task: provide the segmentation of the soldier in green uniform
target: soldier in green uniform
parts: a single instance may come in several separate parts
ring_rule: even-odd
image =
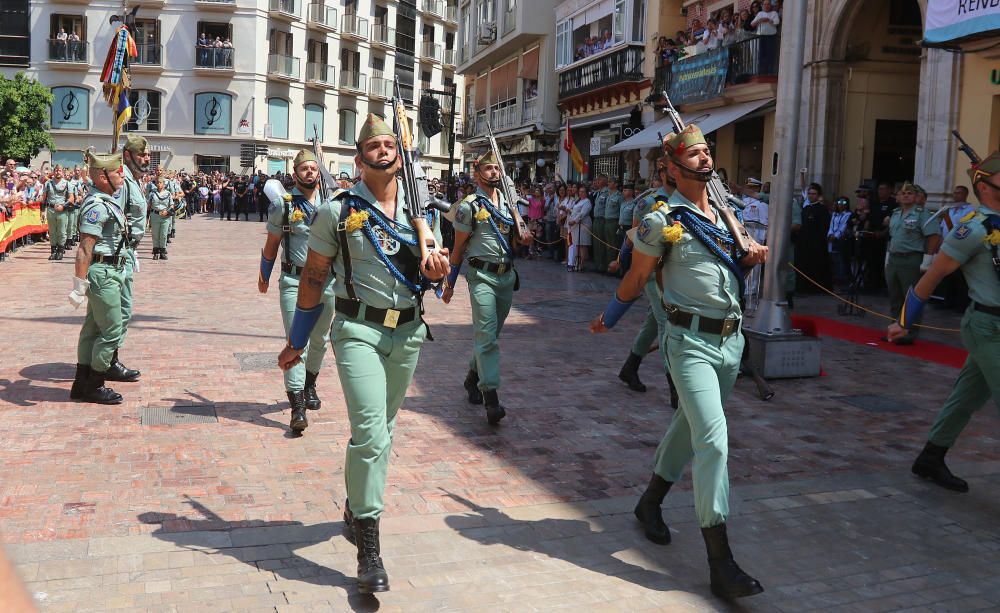
[[[118,346],[114,353],[111,366],[108,372],[108,380],[123,382],[136,382],[141,375],[140,371],[128,368],[121,363],[118,356],[119,350],[124,344],[133,311],[133,278],[139,267],[136,250],[145,233],[148,205],[144,192],[138,181],[149,169],[150,157],[147,140],[143,137],[129,134],[122,152],[125,184],[121,192],[121,208],[125,211],[129,226],[129,237],[126,247],[126,255],[122,287],[122,331]]]
[[[663,521],[660,506],[671,485],[680,478],[687,463],[693,459],[693,479],[696,512],[707,550],[713,594],[729,598],[748,596],[764,591],[760,584],[737,565],[729,548],[726,526],[728,511],[728,433],[723,406],[737,378],[743,349],[740,302],[744,269],[766,260],[767,248],[752,242],[747,254],[739,251],[715,204],[709,197],[706,183],[712,177],[713,159],[702,132],[692,124],[680,133],[668,137],[665,143],[667,171],[678,187],[664,205],[644,217],[637,230],[632,266],[603,314],[591,322],[591,331],[601,333],[614,325],[641,293],[660,262],[663,288],[656,298],[662,301],[668,318],[660,342],[680,398],[680,405],[656,453],[654,473],[634,512],[651,540],[664,544],[670,541],[669,529]]]
[[[619,216],[622,203],[624,199],[623,195],[619,188],[617,179],[609,178],[604,210],[604,219],[601,231],[601,238],[605,243],[605,260],[599,271],[604,274],[615,274],[608,271],[609,264],[617,259],[618,253],[614,246],[620,245],[621,240],[618,236]]]
[[[520,243],[513,214],[500,189],[501,175],[499,162],[491,151],[479,158],[474,169],[478,189],[459,203],[454,222],[455,240],[451,258],[451,269],[442,299],[450,303],[464,259],[468,258],[469,268],[466,274],[472,309],[474,336],[474,352],[464,384],[472,404],[485,403],[488,424],[495,425],[506,415],[506,409],[499,403],[498,390],[500,383],[500,352],[498,338],[511,307],[518,280],[518,274],[513,265],[514,251]]]
[[[369,114],[357,139],[356,164],[362,168],[361,182],[337,195],[333,202],[321,206],[310,230],[307,258],[286,348],[279,355],[279,364],[284,370],[296,365],[324,308],[323,298],[331,265],[335,274],[334,286],[336,316],[330,333],[352,433],[347,448],[345,471],[348,499],[344,520],[358,549],[358,590],[364,594],[389,590],[389,581],[380,556],[379,523],[396,417],[414,372],[427,329],[421,315],[421,295],[428,283],[442,280],[448,271],[448,250],[434,251],[422,262],[414,231],[404,206],[407,195],[397,177],[402,158],[390,126],[375,115]],[[435,226],[434,235],[440,241],[440,230]]]
[[[156,180],[156,188],[149,194],[150,220],[150,225],[153,237],[153,260],[161,259],[167,261],[167,235],[170,224],[171,195],[166,186],[165,180],[161,177]]]
[[[49,228],[51,254],[49,260],[62,260],[66,249],[68,222],[68,203],[70,196],[69,182],[64,179],[62,167],[57,165],[54,169],[52,178],[46,181],[43,189],[44,197],[47,208],[47,216]]]
[[[973,187],[981,206],[963,217],[945,239],[930,268],[908,292],[897,321],[888,327],[888,338],[892,340],[902,338],[919,323],[924,307],[935,289],[944,278],[960,268],[967,283],[971,302],[961,322],[961,336],[969,355],[953,388],[932,427],[927,442],[911,468],[913,473],[959,493],[969,491],[967,482],[951,473],[944,461],[945,454],[953,445],[973,415],[992,397],[994,405],[1000,411],[1000,310],[1000,151],[993,153],[969,171]]]
[[[69,195],[65,209],[67,230],[66,231],[66,248],[72,247],[78,242],[79,236],[78,230],[79,220],[79,210],[85,196],[79,192],[80,174],[80,170],[77,166],[71,170],[67,170],[65,174],[69,189]]]
[[[593,224],[590,230],[593,235],[592,248],[593,258],[596,270],[600,273],[606,272],[610,259],[607,248],[604,243],[606,241],[604,234],[605,209],[608,193],[608,177],[602,174],[596,178],[594,185],[593,206],[592,210]],[[583,231],[587,231],[585,227]]]
[[[317,186],[320,171],[317,157],[310,151],[302,148],[293,161],[295,186],[289,195],[277,180],[269,180],[264,192],[272,198],[268,214],[266,242],[262,250],[258,288],[261,293],[267,293],[271,273],[277,259],[279,244],[283,249],[279,286],[282,321],[287,335],[290,329],[295,310],[301,275],[306,262],[311,225],[320,207],[329,203],[322,202]],[[284,371],[284,383],[291,409],[290,428],[299,433],[308,426],[306,409],[318,410],[322,405],[316,390],[316,382],[325,356],[334,309],[333,278],[327,281],[322,296],[322,311],[303,351],[304,357],[301,362]]]
[[[622,202],[620,208],[617,222],[616,237],[614,244],[621,244],[625,237],[626,232],[631,228],[636,204],[635,197],[635,189],[633,184],[628,183],[623,186],[622,193]],[[620,269],[620,273],[623,275],[625,271]]]
[[[70,395],[73,400],[103,404],[120,404],[123,396],[104,386],[121,331],[122,322],[121,298],[123,237],[127,231],[126,217],[119,205],[118,193],[124,184],[121,166],[121,154],[97,155],[87,152],[90,175],[94,182],[94,189],[83,203],[81,219],[82,239],[75,258],[74,289],[69,295],[70,302],[76,308],[89,296],[85,321],[79,336],[76,373]]]
[[[941,241],[939,225],[927,223],[933,213],[915,203],[918,192],[911,183],[907,182],[900,188],[897,198],[898,206],[885,221],[885,225],[889,230],[890,237],[885,266],[885,272],[888,289],[891,313],[898,313],[902,307],[908,288],[914,285],[920,277],[922,262],[930,260],[940,247]],[[917,337],[918,329],[912,329],[909,334],[896,340],[895,344],[912,344]]]

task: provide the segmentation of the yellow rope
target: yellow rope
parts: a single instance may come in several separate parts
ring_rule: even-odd
[[[895,322],[896,318],[874,311],[863,306],[848,300],[828,289],[801,271],[793,264],[789,262],[789,267],[816,287],[838,300],[865,312],[884,319]],[[953,333],[962,331],[960,329],[944,328],[920,324],[915,326],[924,329]]]
[[[586,226],[581,226],[586,228],[588,232],[594,240],[619,253],[620,248],[613,245],[607,243],[599,238],[591,231],[590,227]]]

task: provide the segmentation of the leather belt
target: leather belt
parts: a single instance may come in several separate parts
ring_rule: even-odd
[[[381,309],[375,308],[358,301],[337,297],[335,301],[335,311],[357,320],[362,306],[364,306],[364,320],[387,328],[394,329],[415,319],[417,311],[416,307],[402,310],[390,309]]]
[[[111,265],[116,267],[124,263],[124,257],[122,256],[114,257],[114,256],[99,254],[94,254],[92,259],[92,263],[102,263]]]
[[[973,304],[973,309],[976,311],[983,312],[993,316],[1000,317],[1000,307],[997,307],[985,305],[975,302]]]
[[[740,318],[715,319],[703,316],[699,316],[698,331],[705,333],[718,335],[724,338],[729,336],[739,330]],[[663,303],[663,306],[666,311],[668,316],[668,320],[671,324],[691,329],[695,314],[678,309],[676,306]]]
[[[470,258],[469,263],[471,267],[491,273],[499,274],[503,274],[508,271],[513,269],[513,263],[502,263],[500,264],[488,262],[474,258]]]
[[[281,266],[282,272],[288,274],[295,276],[301,275],[304,271],[304,267],[294,266],[296,265],[288,264],[283,262]]]

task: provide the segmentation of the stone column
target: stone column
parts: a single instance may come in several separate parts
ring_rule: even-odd
[[[832,193],[836,192],[840,181],[841,164],[844,147],[845,97],[846,82],[845,78],[846,68],[842,62],[821,61],[811,65],[807,73],[808,103],[803,110],[802,129],[804,135],[805,151],[800,150],[798,160],[801,167],[807,167],[806,183],[816,181]],[[800,176],[796,174],[795,188],[799,189]]]
[[[955,166],[958,144],[950,132],[958,126],[959,92],[961,73],[961,55],[939,49],[926,49],[922,58],[920,76],[920,87],[914,181],[928,192],[928,204],[933,210],[952,201],[951,195],[955,178],[952,173]]]

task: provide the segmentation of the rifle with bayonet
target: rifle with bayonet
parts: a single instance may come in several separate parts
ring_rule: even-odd
[[[322,148],[318,134],[318,129],[314,122],[313,127],[314,134],[313,143],[314,154],[317,160],[319,171],[319,181],[320,185],[321,201],[324,201],[332,197],[337,188],[338,184],[333,179],[325,165]]]
[[[493,133],[490,123],[486,121],[487,137],[491,150],[499,165],[500,177],[500,188],[509,208],[516,227],[519,239],[522,243],[529,240],[533,237],[519,212],[519,205],[528,205],[527,200],[518,193],[512,179],[506,173],[500,150]]]
[[[977,165],[981,163],[981,158],[975,151],[961,136],[957,130],[953,130],[952,132],[960,144],[958,149],[967,155],[973,165]]]
[[[430,194],[427,178],[422,168],[416,161],[412,135],[410,131],[404,102],[401,96],[398,78],[394,78],[392,103],[394,126],[397,142],[397,152],[402,162],[398,175],[402,181],[405,192],[405,207],[409,220],[417,235],[421,261],[425,261],[429,255],[439,250],[440,246],[431,229],[426,217],[428,207],[446,214],[451,208],[450,204]]]

